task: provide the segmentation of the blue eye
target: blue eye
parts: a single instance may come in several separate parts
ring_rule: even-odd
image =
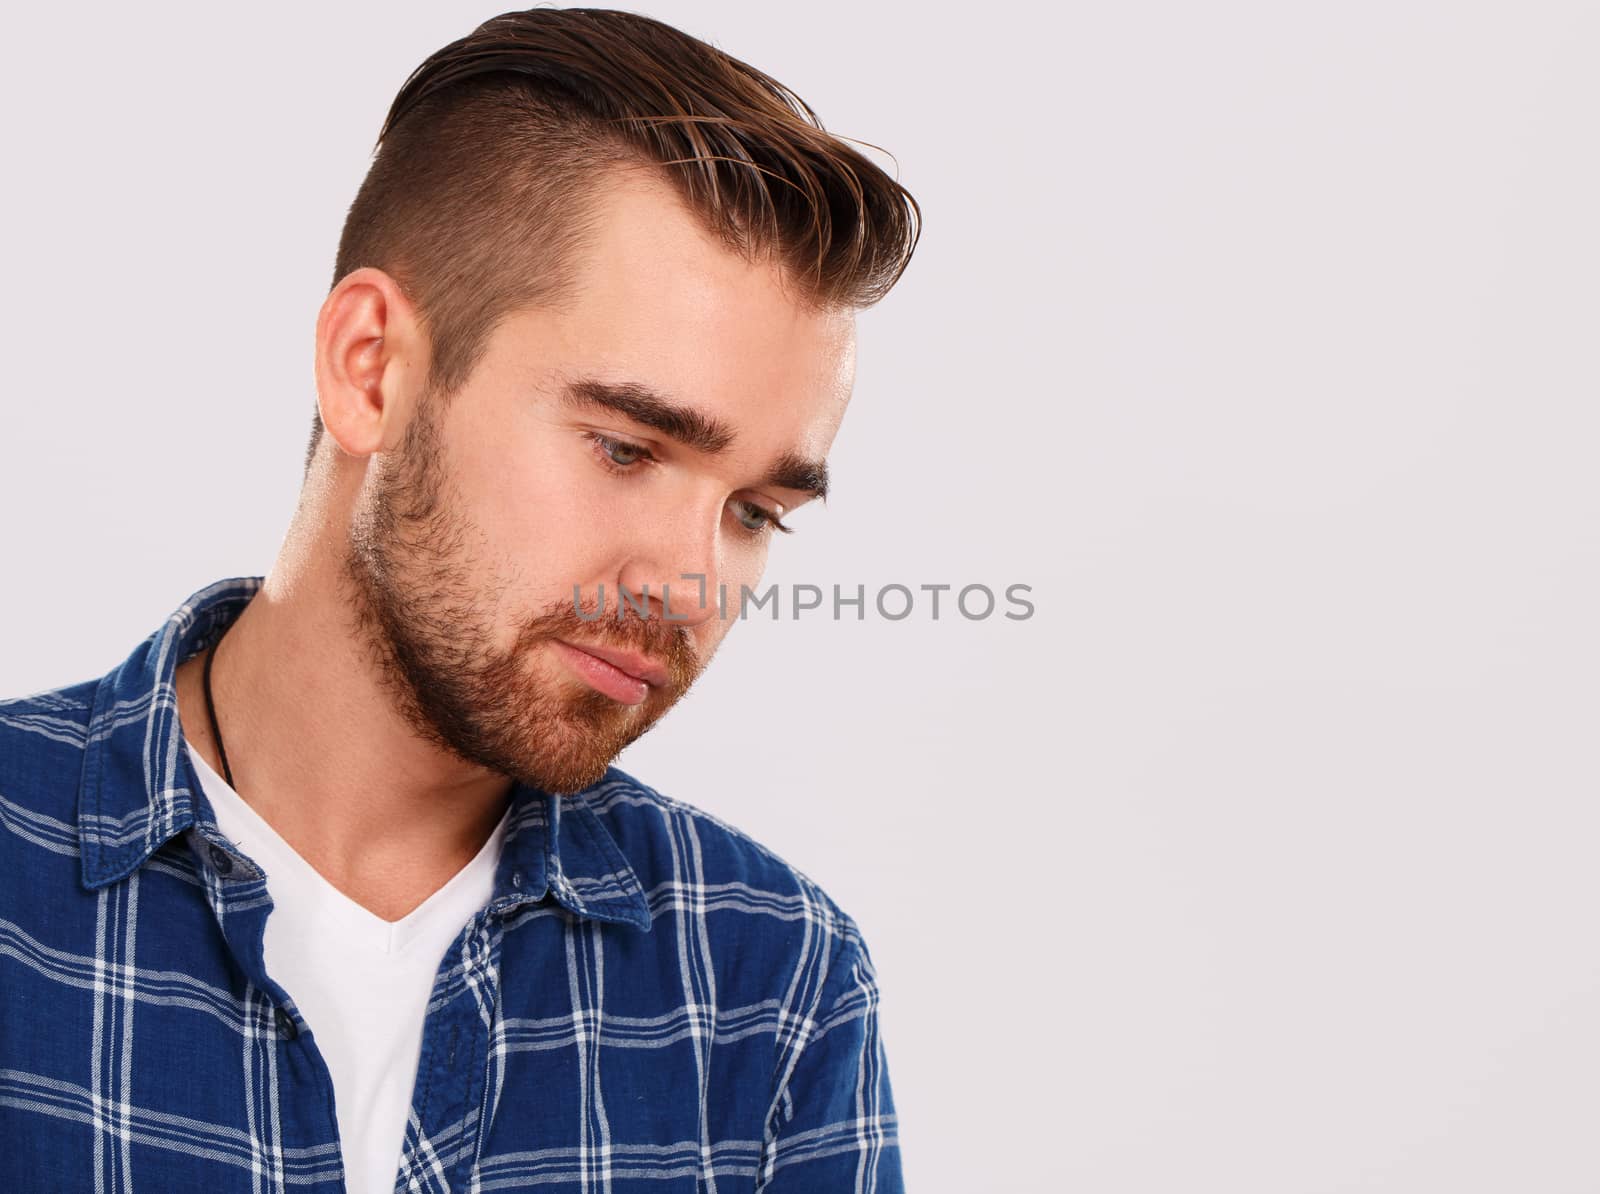
[[[776,515],[753,503],[740,501],[735,503],[735,513],[742,527],[754,534],[762,533],[769,527],[789,534],[794,529],[782,523]],[[752,517],[754,521],[747,520],[747,516]]]
[[[615,472],[632,471],[634,464],[655,459],[647,449],[641,445],[603,435],[596,432],[584,432],[595,447],[597,457],[604,466]]]
[[[592,431],[583,431],[583,435],[591,444],[596,461],[609,472],[618,476],[637,476],[641,470],[639,466],[656,462],[655,458],[648,448],[638,444]],[[760,536],[770,529],[792,534],[793,528],[782,523],[775,514],[753,502],[738,500],[733,503],[735,516],[741,528],[752,536]]]

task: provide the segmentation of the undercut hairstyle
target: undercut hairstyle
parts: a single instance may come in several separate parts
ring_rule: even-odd
[[[668,181],[717,241],[746,262],[775,261],[799,302],[813,309],[864,308],[880,301],[905,271],[920,235],[920,208],[906,188],[823,125],[806,101],[763,72],[665,23],[640,15],[606,8],[535,8],[495,16],[426,59],[406,80],[389,109],[369,169],[343,224],[331,289],[352,270],[374,266],[389,274],[414,305],[433,349],[425,389],[442,403],[469,378],[499,320],[520,308],[557,307],[571,291],[596,218],[597,198],[616,169],[645,169]],[[304,465],[308,474],[323,429],[316,411]]]

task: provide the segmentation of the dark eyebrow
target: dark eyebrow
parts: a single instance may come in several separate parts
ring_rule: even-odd
[[[724,452],[732,443],[735,437],[733,430],[720,420],[668,399],[650,388],[636,383],[606,383],[591,378],[567,382],[560,392],[565,404],[576,406],[596,406],[616,412],[642,425],[650,427],[691,448],[712,455]]]
[[[726,451],[736,439],[733,429],[720,419],[670,399],[647,386],[633,382],[611,383],[585,378],[566,382],[559,390],[561,400],[569,406],[602,408],[619,414],[691,448],[713,456]],[[828,490],[827,461],[810,459],[793,452],[787,452],[775,464],[764,479],[767,485],[808,493],[825,501]]]
[[[773,486],[806,492],[821,500],[826,500],[828,489],[828,471],[826,461],[813,461],[793,453],[786,453],[768,474],[766,483]]]

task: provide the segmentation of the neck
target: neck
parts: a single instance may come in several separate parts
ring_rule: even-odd
[[[329,534],[297,536],[293,527],[285,544],[310,544],[298,557],[287,545],[266,580],[217,645],[211,681],[219,725],[239,795],[334,886],[387,919],[398,919],[454,875],[486,842],[505,809],[511,786],[507,777],[464,761],[415,733],[393,705],[338,582],[338,563]],[[211,730],[201,679],[204,657],[197,654],[176,669],[179,716],[188,742],[221,775],[223,765]]]

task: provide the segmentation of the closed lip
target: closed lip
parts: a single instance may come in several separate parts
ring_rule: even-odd
[[[650,657],[629,651],[576,643],[561,639],[567,645],[604,661],[633,677],[655,687],[665,686],[669,678],[669,673],[665,666]]]

